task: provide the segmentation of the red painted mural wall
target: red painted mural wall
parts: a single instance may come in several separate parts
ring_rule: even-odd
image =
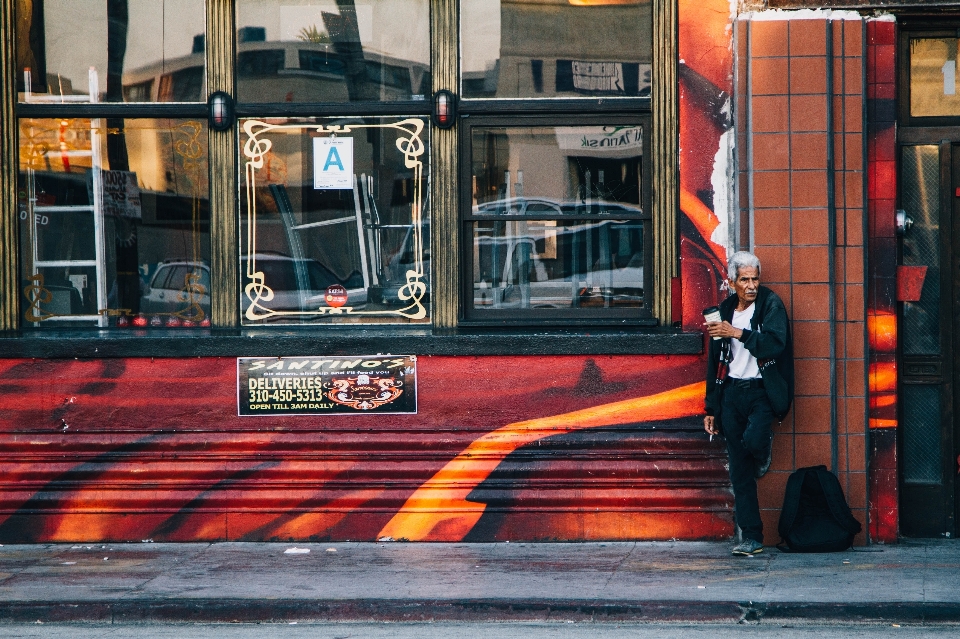
[[[0,542],[135,540],[409,539],[424,540],[721,538],[731,534],[731,507],[720,442],[709,443],[700,426],[702,399],[701,363],[697,357],[420,357],[418,363],[420,414],[305,417],[237,417],[235,361],[227,358],[68,361],[6,360],[0,366],[0,445],[6,453],[0,463]]]

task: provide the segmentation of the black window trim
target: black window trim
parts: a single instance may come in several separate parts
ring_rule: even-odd
[[[898,22],[896,51],[898,58],[896,81],[898,86],[895,91],[899,126],[910,128],[950,127],[960,125],[960,114],[953,116],[915,116],[911,115],[910,58],[910,38],[921,37],[935,38],[939,37],[960,38],[960,21],[954,19],[934,18],[927,16],[901,16]]]
[[[461,188],[459,195],[460,308],[459,313],[459,326],[466,328],[526,327],[576,327],[584,330],[613,326],[653,327],[658,325],[658,320],[652,316],[650,295],[644,293],[645,303],[642,308],[611,309],[575,309],[525,310],[520,318],[514,311],[499,312],[487,309],[479,312],[472,308],[473,282],[472,225],[477,221],[494,219],[488,215],[475,215],[472,210],[472,195],[469,190]],[[653,235],[651,231],[650,134],[650,113],[616,114],[571,113],[565,110],[562,114],[494,114],[479,116],[461,116],[459,135],[459,184],[470,184],[472,180],[472,165],[471,132],[476,127],[544,127],[590,125],[640,125],[643,130],[642,176],[641,215],[612,216],[600,215],[559,216],[555,215],[517,216],[496,216],[496,219],[629,220],[640,220],[644,222],[644,291],[651,291],[653,284]]]

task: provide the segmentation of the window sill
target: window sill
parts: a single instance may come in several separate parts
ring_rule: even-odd
[[[333,355],[354,355],[382,353],[449,356],[500,355],[694,355],[702,353],[704,336],[698,332],[684,332],[674,329],[520,330],[495,331],[464,330],[440,333],[427,328],[337,328],[318,330],[249,329],[233,331],[199,331],[180,329],[135,332],[59,331],[12,334],[0,338],[0,358],[50,358],[188,357],[297,356],[316,354]]]

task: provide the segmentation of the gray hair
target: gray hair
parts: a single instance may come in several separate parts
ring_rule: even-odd
[[[752,268],[756,268],[759,275],[760,269],[760,260],[752,253],[745,251],[738,251],[731,256],[728,261],[728,278],[731,280],[736,280],[739,269],[745,267]]]

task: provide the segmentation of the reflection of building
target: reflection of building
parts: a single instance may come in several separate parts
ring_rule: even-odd
[[[357,81],[349,77],[349,56],[338,50],[335,42],[318,43],[303,41],[268,42],[260,38],[262,31],[247,26],[247,40],[241,37],[238,47],[237,70],[239,99],[252,102],[305,102],[318,101],[345,102],[350,100],[349,91],[351,82],[372,86],[374,91],[373,98],[382,100],[421,99],[430,92],[429,65],[392,58],[371,52],[362,52],[360,63],[362,72]],[[191,55],[128,71],[124,75],[124,100],[131,102],[185,102],[202,100],[204,89],[204,56],[202,35],[197,37],[194,51]]]
[[[720,301],[727,253],[749,247],[763,259],[763,279],[789,303],[796,343],[798,392],[793,411],[776,429],[773,468],[759,486],[766,526],[772,537],[785,479],[794,468],[822,463],[836,471],[856,517],[868,527],[858,543],[915,535],[957,535],[956,322],[956,193],[960,106],[955,84],[960,12],[918,0],[882,2],[888,12],[828,9],[865,3],[770,0],[751,13],[722,0],[296,0],[0,0],[16,41],[3,41],[2,107],[0,286],[0,393],[11,399],[0,422],[0,442],[17,453],[0,465],[0,543],[119,539],[376,539],[447,540],[718,539],[734,532],[723,449],[702,434],[703,309]],[[276,366],[306,355],[324,372],[380,366],[388,353],[404,353],[418,388],[416,413],[238,417],[235,358],[260,357]],[[350,139],[351,159],[325,157],[336,178],[317,180],[316,150],[335,136]],[[207,130],[207,99],[217,90],[234,98],[229,131]],[[458,117],[449,131],[431,123],[433,92],[455,93]],[[69,432],[50,432],[58,418],[70,423]]]
[[[628,3],[613,3],[609,6],[577,6],[564,0],[529,2],[521,0],[500,2],[499,58],[487,57],[484,69],[465,70],[463,77],[464,94],[471,97],[572,96],[646,96],[650,93],[652,53],[645,45],[651,41],[651,3],[647,0]]]

